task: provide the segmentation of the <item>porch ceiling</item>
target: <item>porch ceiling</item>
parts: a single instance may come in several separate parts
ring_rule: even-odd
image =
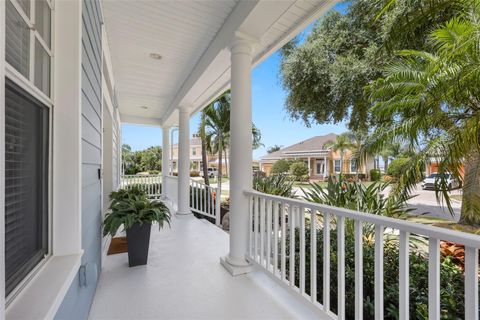
[[[339,0],[240,1],[236,0],[210,1],[114,1],[104,0],[102,3],[115,83],[115,89],[123,122],[148,124],[164,122],[169,125],[176,125],[178,116],[176,108],[180,105],[188,105],[194,113],[198,111],[227,88],[230,82],[230,56],[227,48],[236,32],[239,31],[257,40],[254,55],[254,64],[258,64],[292,38]],[[151,52],[161,54],[162,59],[156,60],[150,57]]]

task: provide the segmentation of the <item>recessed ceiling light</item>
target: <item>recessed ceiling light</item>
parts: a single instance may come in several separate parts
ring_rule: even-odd
[[[150,54],[149,56],[153,59],[158,60],[162,59],[162,56],[160,54],[156,53],[150,53]]]
[[[149,108],[146,106],[140,106],[140,108],[145,109],[145,110]]]

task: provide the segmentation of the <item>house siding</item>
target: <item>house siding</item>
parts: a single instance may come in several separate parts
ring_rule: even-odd
[[[74,280],[56,315],[55,319],[87,319],[94,294],[98,277],[101,267],[101,181],[98,176],[98,171],[101,167],[101,132],[102,128],[101,83],[102,76],[101,15],[100,4],[98,0],[83,0],[82,5],[82,18],[83,22],[82,39],[82,161],[82,246],[83,251],[82,264],[87,266],[87,286],[80,286],[79,275]]]

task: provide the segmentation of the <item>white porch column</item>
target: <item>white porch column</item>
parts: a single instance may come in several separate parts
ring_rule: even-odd
[[[169,141],[170,129],[169,127],[163,126],[162,129],[162,199],[166,200],[167,196],[167,184],[166,180],[170,170],[169,165],[170,167],[170,145]]]
[[[178,207],[177,214],[183,215],[187,214],[191,214],[189,202],[189,197],[190,191],[189,187],[190,171],[190,147],[189,120],[190,116],[188,107],[181,106],[179,110],[179,128],[178,151],[178,160],[177,164],[178,168]]]
[[[311,158],[309,157],[307,158],[308,164],[308,172],[309,178],[312,174],[311,169]]]
[[[249,218],[248,205],[248,198],[244,195],[244,191],[252,189],[252,120],[251,87],[252,48],[253,42],[236,35],[230,48],[231,54],[231,110],[230,119],[231,125],[230,160],[230,251],[228,255],[221,259],[221,263],[233,276],[250,272],[251,265],[245,258],[248,247]]]

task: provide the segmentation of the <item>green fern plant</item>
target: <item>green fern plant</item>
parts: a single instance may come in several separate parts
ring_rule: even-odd
[[[121,226],[126,230],[130,229],[133,225],[147,223],[149,224],[158,223],[161,230],[166,222],[170,226],[171,215],[169,209],[163,202],[156,200],[149,200],[146,193],[138,187],[134,187],[130,189],[121,189],[110,194],[111,203],[103,224],[103,236],[111,235],[113,237]]]

